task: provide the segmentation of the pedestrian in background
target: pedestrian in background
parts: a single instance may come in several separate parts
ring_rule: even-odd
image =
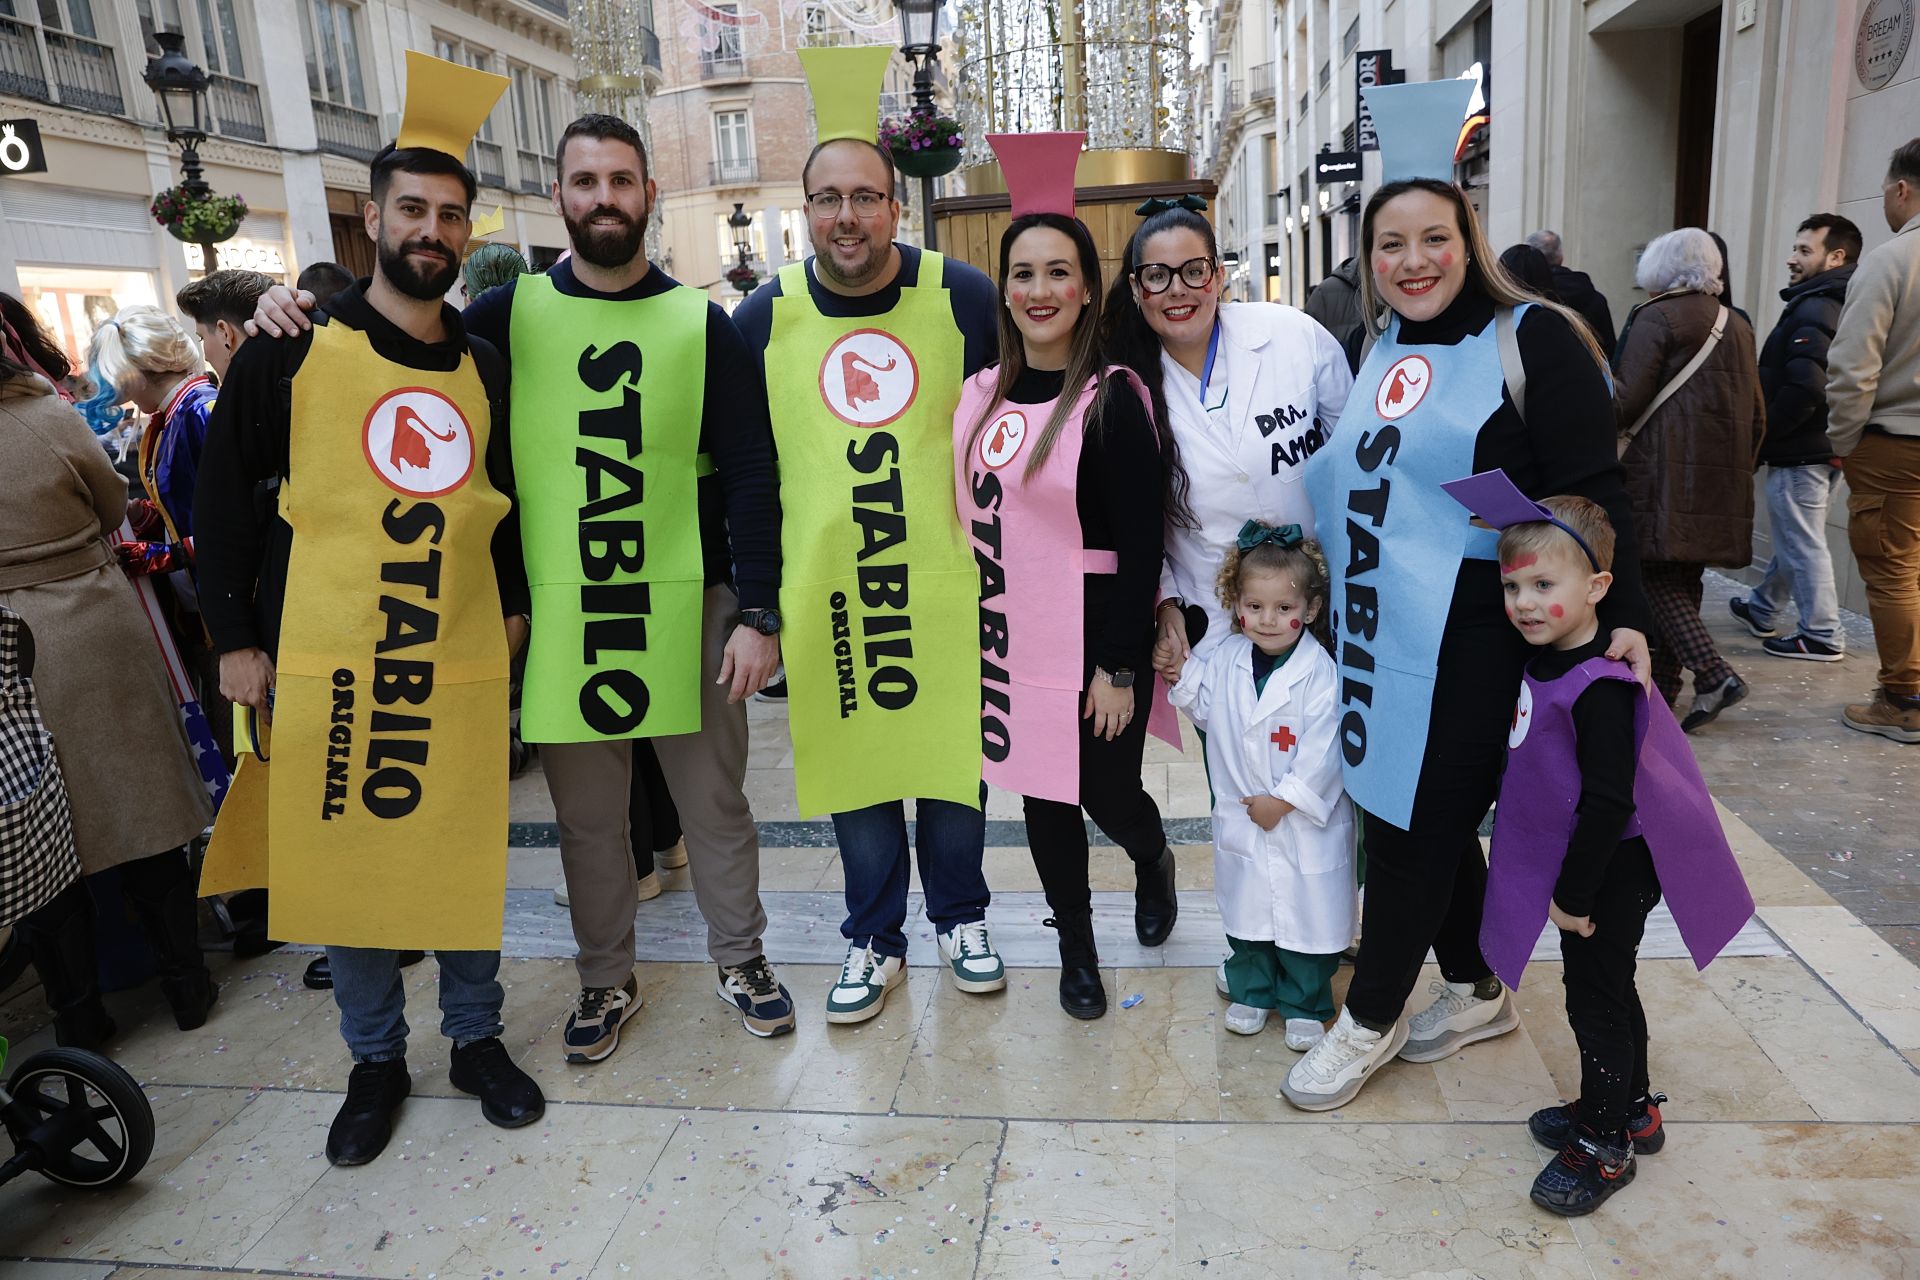
[[[1786,307],[1759,353],[1759,371],[1766,402],[1766,430],[1760,460],[1768,469],[1765,491],[1772,553],[1760,582],[1748,596],[1729,600],[1730,611],[1777,657],[1836,663],[1845,655],[1834,570],[1826,539],[1826,514],[1839,476],[1826,435],[1828,416],[1825,392],[1829,348],[1862,244],[1861,232],[1850,220],[1822,212],[1799,226],[1788,262],[1789,285],[1780,292]],[[1798,610],[1798,626],[1792,635],[1780,636],[1773,622],[1790,595]]]
[[[1542,229],[1529,236],[1526,243],[1541,252],[1549,264],[1558,298],[1578,314],[1586,323],[1593,337],[1603,352],[1611,354],[1616,347],[1616,334],[1607,299],[1594,285],[1589,275],[1565,266],[1562,238],[1556,231]]]
[[[1905,743],[1920,742],[1920,137],[1894,150],[1883,189],[1883,211],[1894,238],[1865,254],[1850,286],[1828,359],[1828,442],[1842,461],[1849,484],[1849,538],[1865,587],[1880,660],[1879,685],[1869,703],[1846,706],[1842,719],[1849,727]]]
[[[1615,405],[1645,587],[1658,626],[1652,661],[1654,684],[1671,706],[1680,695],[1682,666],[1694,672],[1694,700],[1681,725],[1691,733],[1746,696],[1749,689],[1716,648],[1699,614],[1706,566],[1743,567],[1750,562],[1754,502],[1752,478],[1766,421],[1751,328],[1721,302],[1723,260],[1708,232],[1687,227],[1658,237],[1644,250],[1635,279],[1651,297],[1631,313],[1614,363]]]

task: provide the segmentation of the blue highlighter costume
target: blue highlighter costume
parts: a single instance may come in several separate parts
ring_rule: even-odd
[[[1602,631],[1651,629],[1630,534],[1630,512],[1615,451],[1612,399],[1603,365],[1563,311],[1542,304],[1498,305],[1482,283],[1469,242],[1466,282],[1439,314],[1415,321],[1394,313],[1360,370],[1340,431],[1310,462],[1306,477],[1331,573],[1333,621],[1341,680],[1341,749],[1346,790],[1362,812],[1368,877],[1359,957],[1346,1005],[1358,1025],[1384,1031],[1400,1018],[1430,945],[1447,981],[1493,999],[1492,974],[1478,944],[1487,871],[1477,832],[1499,786],[1512,703],[1530,649],[1505,617],[1492,530],[1476,527],[1440,483],[1501,467],[1527,495],[1578,494],[1601,504],[1620,533],[1615,585],[1602,609]],[[1367,89],[1381,141],[1385,181],[1393,195],[1422,190],[1452,202],[1453,151],[1472,86],[1461,80]],[[1444,1056],[1448,1045],[1422,1043],[1418,1023],[1404,1053]],[[1391,307],[1402,299],[1390,282],[1379,291]],[[1520,385],[1528,413],[1515,408],[1513,385]],[[1518,1025],[1503,1009],[1496,1029]]]

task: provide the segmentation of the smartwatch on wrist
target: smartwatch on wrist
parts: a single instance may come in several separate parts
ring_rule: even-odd
[[[1134,684],[1135,673],[1132,669],[1121,668],[1109,673],[1103,670],[1099,673],[1111,686],[1117,689],[1128,689]]]
[[[782,620],[778,610],[771,608],[742,609],[741,614],[741,623],[762,635],[770,636],[775,635],[781,630]]]

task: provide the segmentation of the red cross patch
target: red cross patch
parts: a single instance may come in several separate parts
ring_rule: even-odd
[[[1283,725],[1270,735],[1270,739],[1280,751],[1290,751],[1298,740],[1288,727]]]

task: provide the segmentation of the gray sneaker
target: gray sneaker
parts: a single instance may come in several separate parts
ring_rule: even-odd
[[[1437,994],[1434,1001],[1407,1021],[1409,1035],[1398,1056],[1412,1063],[1430,1063],[1445,1059],[1469,1044],[1510,1032],[1519,1026],[1519,1013],[1504,987],[1496,998],[1483,1000],[1473,995],[1473,984],[1434,982],[1429,988]]]

